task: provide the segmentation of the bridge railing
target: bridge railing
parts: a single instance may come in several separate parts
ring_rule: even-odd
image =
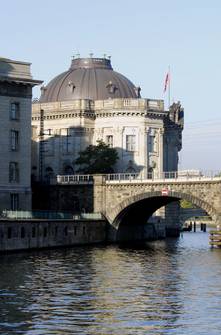
[[[64,220],[92,220],[103,219],[103,215],[100,213],[78,213],[78,214],[70,212],[48,211],[41,210],[37,211],[23,211],[3,210],[0,214],[0,220],[6,220],[4,219],[14,220],[12,219],[19,220],[25,219],[28,220]]]
[[[196,181],[205,180],[221,180],[221,175],[220,177],[217,171],[206,171],[191,170],[187,171],[172,171],[157,173],[154,172],[145,174],[143,172],[139,173],[125,173],[107,174],[103,175],[106,182],[122,182],[126,181],[131,182],[136,181],[153,181],[162,180],[160,181],[169,180],[185,181],[192,180]],[[88,174],[86,175],[57,175],[57,184],[93,184],[94,179],[93,175]]]
[[[111,174],[105,175],[105,179],[108,181],[122,181],[126,180],[130,181],[135,180],[148,180],[169,179],[178,179],[179,177],[178,172],[176,171],[168,171],[170,172],[154,173],[149,173],[145,174],[141,173],[125,173]]]
[[[111,174],[105,175],[105,180],[109,182],[114,181],[123,181],[144,180],[148,180],[152,181],[157,180],[164,180],[173,179],[182,181],[195,180],[206,180],[221,179],[221,176],[218,175],[217,171],[203,171],[205,172],[193,170],[193,171],[186,172],[188,171],[170,171],[157,173],[153,172],[152,173],[148,173],[145,175],[142,173],[125,173]]]
[[[87,174],[89,175],[58,175],[57,178],[57,183],[60,184],[92,184],[93,182],[93,175]]]

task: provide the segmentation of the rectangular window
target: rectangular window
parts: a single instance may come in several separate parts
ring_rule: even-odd
[[[36,236],[36,231],[35,227],[32,227],[32,238],[35,238]]]
[[[11,239],[12,237],[12,228],[10,227],[8,227],[7,235],[8,239]]]
[[[15,130],[11,130],[10,135],[10,146],[12,151],[18,151],[19,145],[19,131]]]
[[[47,237],[47,227],[44,227],[43,234],[44,237]]]
[[[154,148],[155,136],[149,135],[148,138],[148,150],[150,153],[154,152]]]
[[[57,236],[58,232],[58,226],[55,226],[54,235]]]
[[[63,128],[65,129],[61,129],[62,148],[62,153],[65,154],[70,154],[72,151],[72,141],[71,132],[69,128]]]
[[[136,136],[134,135],[126,135],[126,150],[129,151],[136,151]]]
[[[9,182],[19,182],[19,167],[18,162],[10,162],[9,165]]]
[[[52,138],[49,138],[43,141],[42,143],[43,145],[42,144],[43,148],[43,151],[45,155],[46,156],[50,156],[54,154],[54,138],[50,137]]]
[[[11,205],[11,210],[18,210],[19,208],[19,194],[15,193],[11,193],[10,195]]]
[[[108,146],[112,148],[113,146],[113,135],[107,135],[106,137],[106,141],[107,145],[110,145]]]
[[[13,120],[19,120],[20,114],[20,104],[17,102],[13,102],[12,104],[11,102],[10,111],[10,119]]]
[[[21,238],[25,238],[25,228],[23,227],[21,227]]]

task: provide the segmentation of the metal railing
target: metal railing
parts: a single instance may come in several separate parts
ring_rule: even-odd
[[[57,178],[57,183],[60,184],[60,183],[65,184],[83,184],[81,183],[89,184],[93,183],[93,175],[58,175]]]
[[[105,179],[107,182],[116,181],[132,181],[137,180],[144,181],[167,180],[174,179],[178,181],[183,181],[194,180],[198,181],[203,180],[221,180],[221,176],[218,175],[217,171],[206,171],[202,172],[202,171],[193,170],[188,172],[184,171],[172,171],[156,173],[154,172],[145,174],[143,173],[127,173],[111,174],[105,175]]]
[[[139,173],[122,173],[108,174],[102,175],[106,182],[111,182],[120,181],[118,182],[128,181],[132,182],[133,181],[153,181],[162,180],[160,181],[169,180],[185,181],[192,180],[196,181],[205,180],[221,180],[221,176],[220,176],[218,171],[211,171],[189,170],[184,171],[174,171],[144,173],[146,172],[142,171]],[[57,184],[93,184],[93,175],[57,175]]]
[[[108,181],[123,180],[121,181],[126,180],[124,181],[131,180],[140,180],[142,179],[142,175],[138,173],[120,173],[116,174],[109,174],[105,175],[105,180]]]
[[[36,219],[37,220],[68,220],[92,220],[103,219],[103,217],[101,213],[83,213],[75,214],[68,212],[46,211],[21,211],[3,210],[0,214],[0,219],[4,219],[19,220],[23,219],[32,220]]]

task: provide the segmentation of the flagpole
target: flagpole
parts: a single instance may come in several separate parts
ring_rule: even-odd
[[[170,87],[171,77],[170,70],[170,66],[168,66],[169,81],[168,86],[168,111],[170,107]]]

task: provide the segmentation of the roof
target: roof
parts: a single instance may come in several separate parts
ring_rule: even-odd
[[[68,71],[63,72],[50,81],[46,87],[42,87],[42,92],[40,100],[41,103],[60,101],[69,101],[77,99],[82,99],[103,100],[111,98],[136,98],[140,97],[139,93],[140,89],[135,86],[131,81],[121,74],[113,70],[111,64],[110,59],[102,58],[78,58],[72,60],[72,64]]]
[[[14,82],[16,83],[23,84],[27,84],[32,86],[37,85],[42,83],[42,81],[33,79],[31,74],[30,67],[31,63],[12,60],[10,59],[0,57],[0,81]]]

